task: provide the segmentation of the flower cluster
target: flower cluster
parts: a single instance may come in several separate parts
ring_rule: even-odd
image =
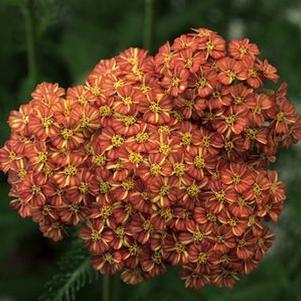
[[[284,184],[278,180],[277,172],[268,169],[269,164],[275,161],[278,147],[287,147],[301,139],[301,119],[286,97],[287,85],[283,84],[275,90],[264,89],[265,81],[278,81],[277,71],[268,61],[259,59],[259,48],[247,39],[226,41],[215,32],[201,28],[163,45],[155,56],[149,56],[146,50],[131,48],[111,59],[100,61],[89,75],[85,84],[64,90],[56,84],[42,83],[36,87],[29,102],[10,114],[9,121],[11,136],[0,151],[0,166],[2,171],[7,172],[10,185],[11,206],[23,217],[30,217],[36,222],[45,236],[57,241],[63,238],[68,228],[78,226],[80,236],[92,256],[94,269],[106,274],[121,272],[121,279],[128,284],[135,284],[163,273],[167,265],[180,266],[180,275],[187,287],[200,288],[209,284],[232,287],[241,273],[247,274],[254,270],[271,245],[273,236],[269,231],[267,221],[277,221],[285,199]]]

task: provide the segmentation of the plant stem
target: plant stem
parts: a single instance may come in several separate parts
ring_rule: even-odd
[[[35,83],[37,79],[37,70],[36,55],[35,42],[34,25],[33,16],[32,1],[28,1],[23,4],[21,8],[24,17],[26,40],[27,55],[28,75],[31,80],[31,81]]]
[[[110,301],[110,279],[108,275],[103,275],[102,280],[102,301]]]
[[[153,0],[145,0],[145,13],[144,32],[144,48],[148,49],[146,50],[151,50],[152,45],[153,31]]]
[[[119,301],[119,294],[118,294],[120,286],[120,281],[119,274],[115,275],[114,274],[113,281],[111,288],[113,293],[112,300],[113,301]]]

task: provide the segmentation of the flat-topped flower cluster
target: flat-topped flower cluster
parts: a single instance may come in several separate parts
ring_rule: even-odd
[[[11,205],[23,217],[31,217],[38,225],[45,236],[57,241],[63,238],[70,227],[80,227],[79,235],[84,241],[85,248],[92,254],[93,266],[102,273],[113,274],[121,271],[121,277],[126,283],[135,284],[160,274],[170,265],[180,267],[180,275],[187,287],[200,288],[208,284],[232,287],[240,275],[253,271],[273,242],[267,221],[277,221],[285,199],[284,184],[278,180],[277,172],[268,169],[270,163],[276,160],[278,146],[287,147],[301,139],[301,118],[286,97],[287,85],[283,84],[275,90],[264,89],[265,81],[278,81],[277,71],[268,61],[259,59],[259,48],[247,39],[226,41],[214,31],[201,28],[163,45],[155,56],[149,56],[146,50],[131,48],[111,59],[100,61],[89,75],[85,84],[63,90],[58,84],[42,83],[36,87],[29,102],[10,114],[9,121],[11,136],[0,151],[0,168],[9,176]]]

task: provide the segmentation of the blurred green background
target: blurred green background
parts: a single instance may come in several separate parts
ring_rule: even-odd
[[[278,67],[282,80],[289,82],[289,97],[301,112],[301,0],[166,0],[129,0],[74,0],[34,0],[30,1],[16,0],[0,0],[0,146],[10,136],[6,122],[10,110],[29,100],[30,93],[35,83],[46,80],[59,83],[63,87],[82,82],[87,74],[100,58],[108,58],[131,46],[149,46],[151,53],[155,52],[162,43],[190,30],[190,28],[205,27],[215,30],[227,38],[235,38],[248,37],[260,46],[263,55]],[[276,167],[280,172],[280,177],[287,182],[288,200],[279,224],[273,227],[278,236],[273,247],[255,272],[241,280],[233,290],[219,289],[209,287],[197,292],[184,289],[183,284],[178,278],[175,270],[171,270],[161,277],[135,287],[126,286],[115,279],[111,288],[114,300],[156,300],[160,301],[199,300],[205,301],[266,300],[301,300],[301,189],[301,148],[299,144],[288,151],[281,152]],[[8,189],[5,176],[0,175],[0,301],[35,301],[44,289],[45,284],[56,272],[56,263],[70,244],[70,239],[62,243],[53,243],[41,236],[35,224],[28,220],[22,220],[8,206]],[[101,300],[101,278],[80,290],[76,300]],[[152,2],[153,28],[151,39],[145,37],[145,13],[148,2]]]

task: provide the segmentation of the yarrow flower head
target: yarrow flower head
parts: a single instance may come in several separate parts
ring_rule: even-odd
[[[180,276],[188,287],[197,289],[209,284],[232,287],[241,274],[247,274],[254,270],[272,244],[272,238],[267,221],[277,221],[282,210],[285,197],[284,185],[278,178],[277,172],[269,169],[270,163],[276,160],[278,147],[287,147],[301,139],[301,118],[286,97],[287,85],[283,84],[275,90],[265,90],[266,81],[278,82],[277,69],[266,60],[259,59],[259,48],[247,39],[226,41],[214,31],[201,28],[163,45],[155,56],[149,56],[146,50],[131,48],[111,59],[100,61],[88,76],[85,84],[64,90],[56,84],[42,83],[35,88],[31,101],[10,114],[9,121],[11,136],[0,151],[0,168],[9,176],[11,205],[23,217],[30,217],[37,223],[45,236],[57,241],[62,239],[71,227],[79,226],[84,246],[91,254],[94,268],[104,274],[121,273],[122,280],[129,284],[135,284],[163,273],[168,266],[180,266]]]

